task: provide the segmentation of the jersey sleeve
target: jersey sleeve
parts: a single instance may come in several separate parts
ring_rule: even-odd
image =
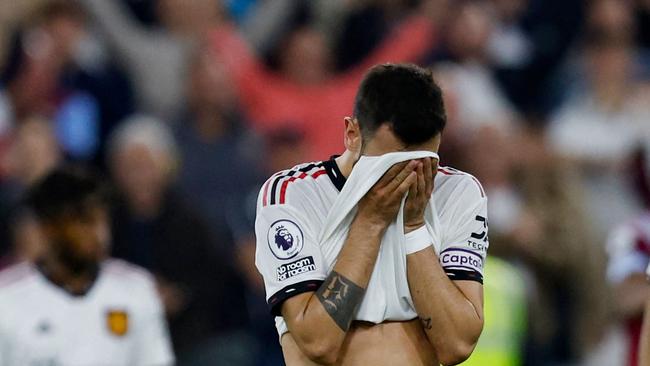
[[[442,268],[451,280],[468,280],[483,283],[483,269],[489,245],[487,209],[487,198],[483,189],[474,176],[464,175],[454,195],[450,200],[451,204],[449,219],[445,224],[448,228],[445,233],[439,254],[439,258]]]
[[[136,346],[134,349],[134,365],[151,366],[170,366],[174,364],[174,357],[162,305],[152,279],[148,279],[145,284],[145,290],[142,291],[143,299],[143,311],[140,317],[140,324],[138,324]]]
[[[259,199],[255,225],[256,237],[256,265],[263,278],[266,292],[266,299],[272,314],[280,317],[281,304],[290,297],[307,292],[316,291],[326,276],[326,272],[320,248],[316,240],[315,229],[309,219],[314,214],[305,206],[309,206],[301,198],[294,195],[287,198],[286,202],[282,204],[271,204],[265,205]]]

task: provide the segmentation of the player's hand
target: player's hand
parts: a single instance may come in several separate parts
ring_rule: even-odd
[[[409,190],[404,212],[404,232],[408,233],[421,227],[425,224],[424,217],[425,210],[431,198],[434,186],[433,182],[437,168],[438,161],[428,158],[419,160],[415,170],[417,177],[416,183],[412,184]]]
[[[402,199],[412,185],[416,184],[417,180],[417,174],[415,170],[420,163],[416,160],[399,163],[390,168],[384,175],[366,194],[359,202],[356,220],[363,220],[368,225],[379,230],[383,230],[394,221],[399,210]]]

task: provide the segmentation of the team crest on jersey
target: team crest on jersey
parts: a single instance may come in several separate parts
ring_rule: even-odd
[[[271,251],[277,259],[290,259],[297,255],[303,248],[304,237],[301,229],[293,222],[289,220],[278,220],[271,225],[268,232],[268,244]]]
[[[124,336],[128,332],[129,328],[129,319],[128,315],[126,311],[118,310],[109,310],[106,315],[106,324],[109,331],[113,334],[117,336]]]

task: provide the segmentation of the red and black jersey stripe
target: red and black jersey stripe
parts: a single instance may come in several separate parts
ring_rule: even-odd
[[[314,179],[327,172],[323,167],[325,162],[319,162],[317,163],[311,163],[303,167],[291,169],[277,174],[267,181],[264,187],[263,198],[263,206],[285,203],[286,191],[288,184],[298,179],[303,179],[310,176]],[[316,169],[316,171],[311,171]]]

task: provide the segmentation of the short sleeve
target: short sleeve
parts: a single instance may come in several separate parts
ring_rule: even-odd
[[[487,207],[487,198],[483,189],[478,181],[472,175],[463,175],[457,189],[454,190],[454,197],[450,198],[451,205],[445,225],[447,229],[440,249],[439,258],[442,268],[451,280],[468,280],[483,283],[483,269],[489,245]]]
[[[143,303],[142,314],[140,314],[140,324],[138,324],[136,346],[134,350],[135,365],[150,366],[166,366],[174,364],[174,357],[162,305],[154,285],[153,280],[146,280],[146,290],[142,291],[143,299]]]
[[[288,202],[284,204],[263,206],[258,204],[258,210],[255,224],[256,238],[256,265],[264,280],[267,302],[273,315],[280,316],[281,304],[287,299],[301,293],[316,291],[326,277],[324,261],[312,227],[310,226],[309,213],[297,206]]]

